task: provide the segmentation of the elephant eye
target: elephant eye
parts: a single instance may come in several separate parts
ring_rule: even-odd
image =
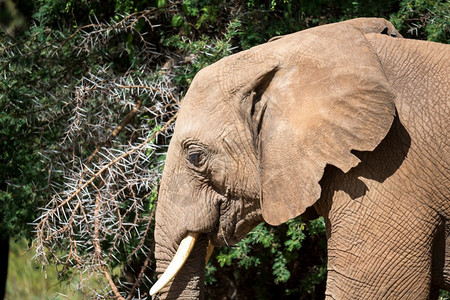
[[[187,152],[187,159],[189,163],[195,167],[199,168],[200,167],[205,163],[206,159],[206,155],[204,151],[204,150],[199,147],[190,147]]]
[[[189,154],[188,159],[191,164],[197,167],[199,167],[201,162],[201,153],[200,153],[196,152],[198,153],[193,153]]]

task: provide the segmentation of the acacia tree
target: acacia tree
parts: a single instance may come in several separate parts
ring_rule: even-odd
[[[350,1],[335,2],[259,1],[228,2],[216,1],[142,1],[135,5],[132,1],[78,1],[46,0],[33,7],[21,7],[33,21],[26,31],[13,36],[5,31],[1,35],[0,95],[1,169],[6,171],[1,175],[0,214],[1,234],[34,236],[33,249],[44,266],[57,266],[62,278],[80,277],[78,288],[95,297],[144,298],[154,278],[152,256],[152,221],[159,180],[167,147],[180,100],[197,71],[222,57],[265,41],[274,35],[283,34],[328,22],[364,15],[386,16],[401,7],[398,13],[392,16],[404,35],[419,33],[421,38],[429,36],[441,41],[448,39],[448,27],[439,25],[448,22],[448,5],[441,1],[433,1],[433,15],[428,8],[431,4],[425,1],[378,1],[371,5]],[[232,298],[283,294],[308,299],[322,297],[326,275],[324,226],[322,220],[304,222],[299,218],[279,227],[259,226],[235,247],[219,249],[207,267],[207,292],[210,297],[225,296]],[[91,290],[88,282],[95,277],[104,288]],[[262,279],[253,284],[252,272],[258,272]]]
[[[44,26],[34,26],[26,35],[29,39],[19,40],[4,36],[3,43],[2,71],[5,75],[2,82],[6,92],[2,98],[3,110],[2,121],[12,126],[23,119],[23,127],[15,126],[23,138],[14,145],[2,139],[5,147],[31,144],[24,152],[31,157],[26,161],[15,153],[13,148],[5,152],[15,158],[3,157],[7,168],[14,169],[10,162],[17,162],[20,172],[31,164],[35,173],[28,176],[32,186],[38,180],[41,185],[32,192],[39,196],[38,203],[28,200],[33,206],[42,205],[41,212],[37,217],[32,210],[26,212],[36,216],[34,223],[36,238],[34,244],[36,255],[45,266],[48,262],[59,265],[62,277],[73,276],[77,270],[81,278],[79,288],[83,289],[91,276],[99,273],[107,279],[105,290],[89,291],[97,296],[120,295],[135,294],[149,264],[151,240],[152,215],[157,181],[160,175],[166,133],[170,135],[170,127],[178,104],[179,92],[173,85],[170,71],[157,67],[160,55],[137,27],[152,29],[155,21],[171,7],[146,10],[120,17],[120,21],[100,22],[93,17],[92,23],[80,27],[73,33],[49,30]],[[121,278],[110,271],[116,267],[130,268],[125,262],[133,261],[134,256],[143,258],[141,268],[132,272],[139,278],[120,285],[117,280]],[[2,196],[14,203],[25,187],[6,178]],[[28,209],[16,210],[3,206],[1,219],[15,231],[15,217]],[[8,128],[9,139],[16,140],[12,128]],[[137,39],[136,45],[123,43],[129,39]],[[124,57],[129,62],[121,62]],[[16,186],[21,191],[13,191]]]

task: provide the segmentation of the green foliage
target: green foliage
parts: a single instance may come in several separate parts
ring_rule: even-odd
[[[233,269],[231,280],[241,286],[240,295],[249,298],[255,297],[259,299],[268,299],[266,295],[278,295],[282,294],[294,296],[304,299],[312,299],[321,289],[323,292],[326,276],[326,260],[323,254],[326,246],[324,238],[325,226],[322,218],[305,223],[300,217],[289,221],[285,224],[278,227],[272,227],[262,223],[256,227],[242,240],[234,246],[218,250],[207,269],[211,268],[214,272],[207,272],[208,293],[212,299],[217,294],[227,294],[227,289],[221,287],[223,275],[218,273]],[[258,274],[261,280],[255,283],[255,278],[253,274]],[[267,285],[263,282],[272,282],[276,285]],[[298,281],[304,283],[299,286]],[[242,272],[237,270],[247,270]]]
[[[218,18],[218,12],[221,5],[223,1],[211,0],[185,0],[181,5],[181,9],[178,13],[173,16],[172,21],[172,25],[175,27],[180,27],[185,33],[189,33],[192,31],[200,30],[216,23]]]
[[[115,11],[118,13],[133,13],[137,11],[138,9],[134,3],[139,1],[127,0],[115,0]]]
[[[366,1],[343,0],[335,1],[322,0],[312,1],[294,1],[290,0],[276,1],[264,1],[252,0],[247,2],[248,10],[245,15],[241,20],[244,25],[242,29],[241,40],[242,47],[246,49],[252,46],[266,41],[274,36],[286,34],[322,24],[330,23],[357,17],[371,16],[380,17],[386,16],[393,11],[398,3],[396,0],[377,1],[372,0]]]
[[[450,43],[450,2],[445,0],[401,0],[399,11],[391,16],[391,22],[403,33],[405,37],[425,39],[432,41],[444,43]]]
[[[5,300],[24,299],[36,300],[49,299],[55,300],[64,299],[70,299],[77,300],[86,299],[82,292],[75,289],[75,285],[79,283],[77,278],[71,281],[61,281],[58,277],[58,271],[56,267],[49,268],[44,272],[40,264],[33,260],[34,252],[27,249],[27,244],[26,240],[18,240],[20,241],[10,243],[10,257],[8,267],[8,282],[6,288]],[[96,289],[105,283],[100,283],[93,279],[84,283],[87,287]]]
[[[43,204],[43,198],[48,196],[47,186],[48,174],[45,170],[46,166],[40,154],[40,148],[49,146],[48,141],[52,140],[58,129],[50,125],[47,132],[38,129],[44,124],[42,110],[55,109],[48,106],[49,99],[44,97],[38,100],[39,94],[39,89],[46,89],[54,83],[53,78],[61,65],[56,66],[52,69],[45,69],[37,68],[36,63],[47,49],[43,47],[30,45],[20,50],[16,48],[11,50],[8,57],[4,56],[0,58],[0,72],[5,75],[0,78],[0,105],[1,109],[0,114],[0,167],[2,171],[0,175],[0,225],[2,229],[0,234],[15,236],[24,235],[30,237],[30,227],[28,223],[37,218],[37,207]]]
[[[242,24],[237,20],[232,20],[225,29],[222,38],[216,38],[204,35],[193,41],[184,36],[177,35],[173,35],[169,37],[164,37],[161,39],[162,45],[171,48],[184,55],[186,64],[181,65],[175,74],[175,81],[179,86],[188,87],[197,72],[203,68],[228,55],[232,54],[234,49],[231,42],[239,33],[238,29]]]
[[[450,292],[442,290],[441,289],[439,296],[439,298],[437,299],[442,300],[446,300],[450,299]]]

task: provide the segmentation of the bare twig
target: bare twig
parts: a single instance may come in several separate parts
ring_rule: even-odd
[[[119,75],[106,63],[97,64],[75,82],[61,88],[71,91],[70,96],[50,95],[52,99],[63,99],[59,110],[52,107],[36,107],[49,123],[47,129],[54,125],[50,123],[64,121],[65,127],[56,149],[42,149],[42,156],[48,168],[48,180],[52,190],[52,196],[35,222],[36,238],[34,242],[36,254],[43,264],[55,263],[62,266],[61,273],[73,277],[77,271],[81,279],[78,288],[96,298],[134,299],[143,295],[140,289],[147,288],[153,275],[150,264],[154,208],[153,203],[162,169],[163,159],[168,144],[166,139],[171,136],[178,106],[180,90],[173,82],[177,65],[183,60],[177,55],[165,57],[163,61],[171,61],[171,68],[158,68],[153,58],[163,55],[154,51],[144,35],[136,30],[135,26],[139,20],[144,20],[151,28],[155,28],[155,17],[172,9],[173,6],[182,2],[169,2],[171,7],[156,11],[137,12],[123,17],[121,21],[101,22],[93,17],[93,23],[79,28],[65,40],[54,46],[53,53],[59,55],[71,39],[75,53],[81,53],[88,57],[125,33],[138,37],[142,64]],[[105,280],[103,289],[90,290],[87,284],[90,278],[98,275]],[[134,262],[140,262],[139,268],[135,266]],[[127,50],[119,47],[119,52]]]
[[[87,165],[90,164],[94,157],[105,144],[115,138],[122,130],[134,117],[140,108],[142,104],[142,99],[139,99],[136,105],[126,116],[122,121],[112,132],[108,138],[98,145],[91,155],[88,158],[85,164]],[[86,173],[86,167],[85,167],[82,173],[79,183],[81,183]]]

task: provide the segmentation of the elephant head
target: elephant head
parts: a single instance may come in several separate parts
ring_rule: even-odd
[[[152,291],[153,295],[161,288],[161,298],[202,298],[202,284],[208,239],[214,246],[231,245],[237,242],[255,226],[262,221],[278,225],[301,214],[320,198],[321,189],[319,184],[326,165],[330,164],[346,172],[358,164],[359,160],[351,151],[372,151],[389,131],[395,114],[394,97],[376,53],[366,38],[365,33],[380,33],[399,36],[390,23],[382,19],[358,19],[322,26],[274,39],[267,43],[225,58],[198,72],[182,103],[169,149],[160,188],[156,217],[155,231],[157,272],[162,273],[167,269],[180,244],[187,244],[193,251],[185,265],[168,276],[162,276],[164,282]],[[197,243],[193,247],[185,237]]]

